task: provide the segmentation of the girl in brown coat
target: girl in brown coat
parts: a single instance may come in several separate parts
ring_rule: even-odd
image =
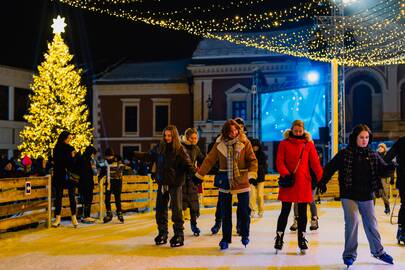
[[[239,125],[233,120],[229,120],[222,126],[221,136],[217,139],[215,144],[205,159],[195,176],[202,180],[218,160],[219,162],[220,172],[216,175],[214,185],[219,188],[219,199],[221,202],[221,213],[223,225],[222,227],[223,237],[219,244],[221,249],[226,249],[231,242],[232,230],[232,194],[237,194],[238,198],[238,206],[241,216],[241,228],[242,244],[246,246],[249,242],[250,212],[249,203],[250,179],[256,179],[257,175],[258,163],[250,142],[241,130]]]

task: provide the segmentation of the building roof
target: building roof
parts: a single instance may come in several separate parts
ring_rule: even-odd
[[[187,82],[188,80],[189,72],[186,67],[190,63],[190,59],[181,59],[179,60],[175,60],[154,62],[134,63],[124,63],[109,71],[97,79],[97,84],[110,83],[156,83],[179,82]]]

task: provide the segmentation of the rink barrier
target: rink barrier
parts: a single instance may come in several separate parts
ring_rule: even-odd
[[[40,177],[8,178],[0,179],[0,232],[3,232],[13,228],[24,226],[32,224],[47,223],[48,228],[50,226],[51,214],[50,210],[51,206],[51,175]]]
[[[47,222],[49,227],[49,219],[54,215],[53,211],[54,209],[50,207],[51,197],[51,177],[37,177],[6,179],[0,179],[0,232],[10,228],[40,222]],[[123,176],[123,184],[121,197],[123,212],[140,212],[153,211],[156,201],[157,184],[152,181],[149,176],[129,175]],[[105,209],[104,200],[105,192],[104,177],[99,181],[98,177],[94,177],[93,201],[91,211],[91,216],[102,220],[105,214]],[[201,196],[201,207],[215,207],[218,199],[218,189],[213,186],[214,182],[214,175],[206,175],[202,185],[203,189]],[[277,200],[278,194],[278,174],[268,174],[265,176],[264,193],[265,201],[273,201]],[[335,198],[339,197],[339,192],[337,175],[336,173],[328,184],[328,191],[320,197],[322,198]],[[61,217],[68,217],[71,215],[67,190],[63,192]],[[76,189],[77,212],[80,217],[82,210],[82,206]],[[31,185],[31,195],[25,195],[25,188],[27,180]],[[113,193],[111,197],[112,209],[115,212],[115,199]],[[47,210],[52,209],[52,212]]]

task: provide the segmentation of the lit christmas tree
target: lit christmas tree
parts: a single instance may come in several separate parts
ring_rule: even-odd
[[[86,88],[80,84],[82,71],[69,62],[73,59],[73,55],[69,54],[69,49],[61,36],[65,26],[64,19],[58,16],[52,25],[54,36],[52,43],[48,43],[48,52],[44,54],[45,60],[38,68],[39,74],[33,77],[34,81],[30,88],[34,91],[30,96],[30,105],[28,114],[24,116],[29,124],[19,133],[22,139],[22,143],[18,148],[22,153],[34,158],[41,156],[45,158],[50,154],[56,143],[58,136],[63,130],[67,130],[74,135],[71,145],[78,151],[83,151],[86,146],[90,145],[93,137],[92,129],[88,120],[88,109],[85,103]]]

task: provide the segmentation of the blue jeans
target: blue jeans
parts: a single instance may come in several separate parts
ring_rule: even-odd
[[[384,253],[384,249],[381,243],[381,238],[377,226],[377,222],[374,211],[374,207],[373,200],[363,201],[357,201],[341,198],[344,213],[345,227],[345,246],[343,254],[343,258],[351,258],[356,259],[357,255],[358,239],[358,227],[359,223],[358,212],[360,212],[362,219],[364,229],[369,243],[370,251],[372,255],[378,256]]]
[[[222,227],[223,239],[221,240],[226,242],[231,243],[232,235],[232,193],[227,193],[219,192],[219,197],[221,209],[222,223]],[[237,193],[238,199],[238,209],[240,221],[240,229],[242,237],[249,237],[250,219],[250,213],[251,211],[249,207],[249,192]]]

